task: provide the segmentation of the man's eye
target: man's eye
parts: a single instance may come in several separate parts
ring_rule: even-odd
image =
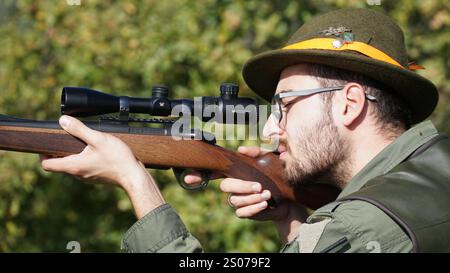
[[[282,104],[282,109],[286,110],[291,106],[294,104],[291,102],[289,102],[287,103],[283,105]]]
[[[288,109],[295,104],[295,103],[299,101],[300,97],[296,97],[298,98],[295,98],[286,103],[281,105],[282,109],[290,110]]]

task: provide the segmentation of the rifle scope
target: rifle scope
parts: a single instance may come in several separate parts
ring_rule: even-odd
[[[152,96],[148,98],[121,96],[116,96],[91,89],[83,87],[65,87],[62,89],[61,102],[61,113],[78,117],[83,117],[115,113],[127,114],[132,113],[142,113],[154,116],[185,116],[187,109],[191,115],[199,118],[203,121],[210,121],[213,117],[215,121],[222,123],[236,123],[240,124],[258,121],[258,104],[253,98],[238,97],[238,93],[239,89],[238,85],[231,83],[223,83],[220,87],[220,96],[216,97],[210,96],[204,96],[194,100],[190,99],[169,99],[169,88],[165,86],[153,86],[152,91]],[[216,115],[223,115],[221,118]]]

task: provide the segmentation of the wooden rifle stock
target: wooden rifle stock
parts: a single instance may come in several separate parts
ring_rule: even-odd
[[[336,199],[339,192],[336,188],[328,185],[306,185],[294,189],[286,185],[282,176],[283,165],[275,154],[270,153],[255,159],[240,154],[201,140],[188,139],[176,140],[171,136],[144,134],[136,134],[108,132],[125,142],[131,149],[136,157],[147,167],[155,166],[171,168],[179,168],[218,172],[227,177],[260,182],[264,189],[271,190],[273,200],[278,203],[288,200],[294,201],[313,209],[316,209]],[[86,144],[82,141],[72,136],[63,130],[54,122],[53,128],[32,127],[29,120],[26,126],[22,126],[15,121],[13,126],[6,121],[0,121],[0,149],[7,150],[43,154],[57,156],[64,156],[79,153],[85,148]]]

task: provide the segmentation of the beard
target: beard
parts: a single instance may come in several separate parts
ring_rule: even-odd
[[[286,157],[285,164],[284,177],[288,184],[293,187],[315,183],[330,184],[342,188],[346,184],[346,180],[349,178],[350,152],[350,147],[347,140],[342,137],[333,121],[331,114],[331,109],[324,114],[324,118],[313,126],[307,128],[304,126],[298,128],[297,133],[293,140],[288,137],[287,141],[280,141],[286,148],[288,156]]]

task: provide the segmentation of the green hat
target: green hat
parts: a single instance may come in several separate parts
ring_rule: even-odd
[[[349,8],[337,10],[315,17],[299,28],[292,36],[285,47],[260,54],[248,60],[243,69],[243,77],[249,87],[264,99],[270,101],[276,88],[282,70],[289,66],[301,63],[309,63],[322,64],[363,74],[384,84],[396,93],[412,109],[412,122],[416,123],[422,121],[432,113],[438,101],[438,93],[434,84],[430,81],[412,71],[421,67],[414,65],[409,65],[403,33],[397,24],[389,17],[382,13],[368,9]]]

